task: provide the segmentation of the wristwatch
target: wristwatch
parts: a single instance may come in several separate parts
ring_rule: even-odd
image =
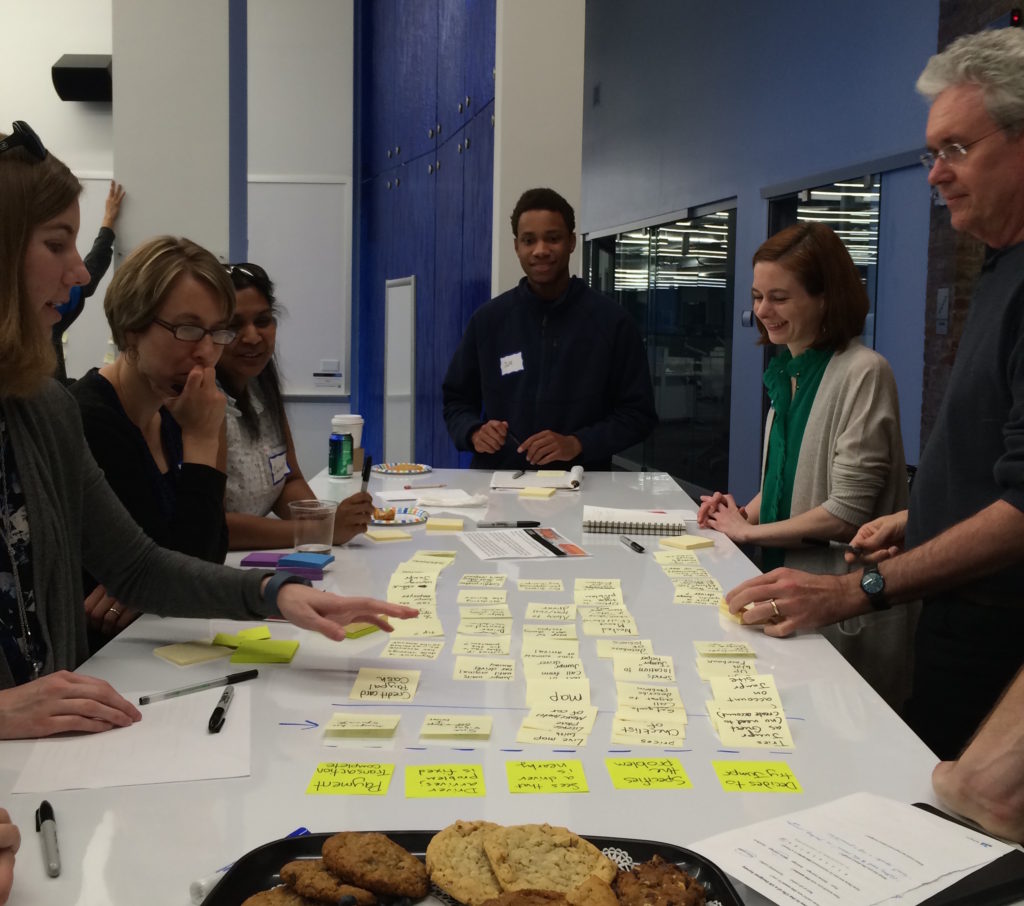
[[[865,568],[860,579],[860,586],[866,595],[872,608],[876,610],[887,610],[892,606],[891,602],[887,601],[884,594],[885,588],[885,580],[875,563]]]

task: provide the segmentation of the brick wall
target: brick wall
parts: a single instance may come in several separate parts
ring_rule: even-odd
[[[946,208],[933,206],[930,221],[921,429],[922,446],[926,442],[934,423],[950,374],[969,305],[971,290],[982,263],[985,248],[981,243],[952,229]],[[940,0],[938,49],[944,48],[958,36],[978,31],[1002,16],[1019,3],[984,0]],[[945,334],[936,333],[936,300],[939,288],[948,288],[950,292],[948,329]]]

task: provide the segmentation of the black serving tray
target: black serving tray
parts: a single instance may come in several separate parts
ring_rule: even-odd
[[[281,883],[278,872],[283,865],[295,859],[320,857],[323,843],[333,834],[321,833],[276,840],[256,848],[237,860],[203,902],[203,906],[239,906],[247,897]],[[724,906],[744,906],[732,884],[718,867],[699,854],[670,844],[650,841],[596,836],[583,836],[623,868],[646,861],[656,854],[668,861],[674,862],[704,885],[708,904]],[[388,837],[421,859],[435,831],[383,831]],[[432,893],[434,903],[447,904],[455,901],[435,889]],[[424,902],[432,902],[429,896]]]

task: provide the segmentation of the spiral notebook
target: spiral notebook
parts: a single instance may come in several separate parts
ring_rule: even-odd
[[[685,521],[696,521],[696,512],[687,510],[646,510],[590,506],[584,505],[582,528],[584,532],[657,535],[682,535],[686,530]]]

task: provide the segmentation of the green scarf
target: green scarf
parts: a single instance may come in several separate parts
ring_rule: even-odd
[[[775,412],[768,444],[760,511],[760,523],[765,524],[784,520],[790,517],[791,500],[802,439],[813,403],[824,372],[833,354],[833,350],[809,348],[794,358],[784,346],[770,362],[762,378]],[[783,548],[763,547],[762,566],[767,571],[783,565],[785,553]],[[796,378],[796,391],[792,390],[792,378]]]

